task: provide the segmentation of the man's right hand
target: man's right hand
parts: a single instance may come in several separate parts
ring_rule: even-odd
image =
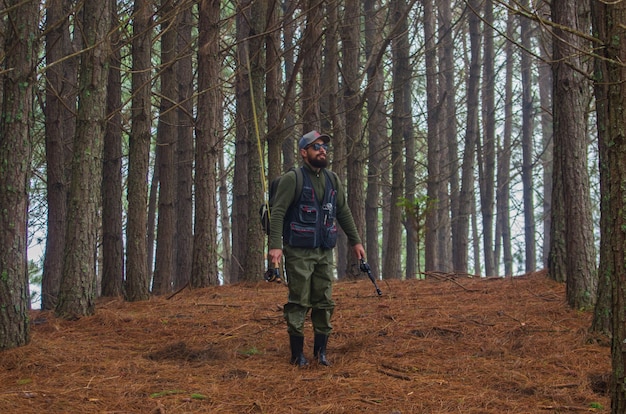
[[[282,253],[283,255],[282,249],[270,249],[268,255],[271,260],[272,263],[277,266],[280,264],[282,257]]]

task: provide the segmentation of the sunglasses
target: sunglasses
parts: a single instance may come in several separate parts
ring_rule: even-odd
[[[326,144],[315,143],[311,145],[307,148],[312,148],[316,151],[320,151],[318,150],[323,149],[328,152],[329,146],[330,145]]]

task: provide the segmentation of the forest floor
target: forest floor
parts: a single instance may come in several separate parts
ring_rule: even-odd
[[[327,368],[314,363],[302,369],[290,365],[288,339],[282,312],[288,289],[276,283],[241,284],[182,291],[168,298],[159,296],[145,302],[129,303],[119,299],[101,299],[95,315],[75,321],[58,320],[50,312],[32,311],[31,344],[0,353],[0,413],[458,413],[609,413],[610,347],[588,334],[592,314],[575,311],[565,306],[565,286],[547,279],[544,272],[513,278],[483,279],[440,277],[409,281],[380,281],[382,296],[378,298],[368,278],[335,283],[334,296],[337,306],[333,317],[334,331],[329,341],[328,358],[333,365]],[[312,360],[312,334],[305,337],[306,356]]]

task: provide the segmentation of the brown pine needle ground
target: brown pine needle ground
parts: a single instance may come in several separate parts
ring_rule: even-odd
[[[333,319],[335,330],[329,341],[328,358],[334,365],[327,368],[313,363],[305,370],[288,365],[289,346],[281,309],[287,294],[285,286],[267,283],[227,286],[195,290],[186,289],[168,299],[164,297],[138,303],[127,303],[119,299],[101,299],[95,316],[72,322],[57,319],[49,312],[32,311],[32,342],[27,346],[0,353],[0,413],[450,413],[609,413],[608,385],[610,369],[610,350],[607,344],[598,344],[587,332],[592,315],[569,309],[564,303],[564,285],[549,281],[542,272],[514,279],[430,278],[418,281],[379,281],[383,296],[378,298],[369,279],[335,283],[334,294],[337,306]],[[312,334],[306,336],[306,356],[312,360]]]

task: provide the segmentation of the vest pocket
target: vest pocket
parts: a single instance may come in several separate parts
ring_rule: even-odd
[[[338,230],[336,224],[334,223],[330,226],[324,226],[322,230],[323,231],[321,248],[330,249],[335,247],[337,242],[338,234]]]
[[[318,210],[313,206],[305,205],[301,205],[299,211],[299,219],[300,223],[305,224],[310,224],[314,225],[317,223],[318,215]]]
[[[309,248],[314,248],[318,246],[317,234],[315,225],[311,226],[303,226],[292,222],[289,235],[289,239],[287,244],[294,247]]]

